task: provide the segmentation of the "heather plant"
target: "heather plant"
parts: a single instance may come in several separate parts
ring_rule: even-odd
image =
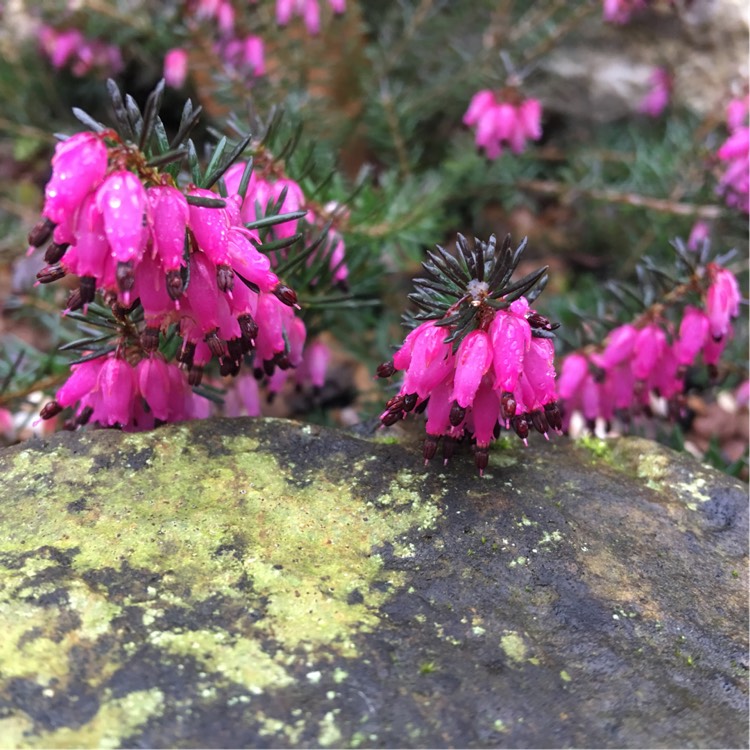
[[[148,429],[160,423],[207,416],[276,413],[397,430],[425,422],[424,459],[469,443],[481,474],[495,438],[508,429],[525,441],[532,432],[629,429],[681,444],[691,417],[691,395],[738,388],[747,378],[744,257],[727,252],[746,243],[748,139],[746,81],[727,86],[724,113],[701,116],[679,104],[680,69],[659,63],[632,102],[632,115],[597,126],[556,110],[544,81],[548,55],[600,24],[625,35],[629,25],[684,12],[681,4],[665,2],[368,2],[187,0],[135,11],[121,2],[51,3],[33,8],[26,20],[28,44],[15,44],[0,65],[0,87],[8,106],[0,126],[33,188],[16,214],[0,214],[18,293],[5,304],[6,319],[45,333],[37,344],[4,333],[0,363],[0,429],[12,439],[42,411],[40,430],[61,425]],[[338,382],[347,368],[380,375],[379,385],[358,374],[349,384]],[[29,260],[18,259],[23,224],[31,227]],[[518,239],[529,234],[527,259],[504,238],[509,231]],[[22,199],[4,186],[0,210]],[[51,140],[49,120],[66,133]],[[42,284],[28,291],[29,274]],[[78,126],[65,113],[74,106]]]

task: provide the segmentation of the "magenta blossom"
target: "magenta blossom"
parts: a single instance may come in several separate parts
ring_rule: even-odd
[[[655,68],[652,73],[649,80],[651,87],[649,91],[640,103],[638,108],[640,112],[654,118],[659,117],[669,104],[672,88],[672,77],[668,70],[664,68]]]
[[[320,7],[319,0],[276,0],[276,21],[279,26],[286,26],[294,15],[302,17],[309,33],[316,36],[320,30]],[[345,12],[346,6],[345,0],[329,0],[329,5],[334,14],[341,14]]]
[[[496,93],[489,90],[481,90],[474,95],[463,118],[464,124],[476,129],[475,140],[477,147],[484,149],[488,158],[494,159],[501,155],[503,146],[509,146],[513,153],[519,153],[524,150],[527,140],[538,140],[541,136],[541,106],[538,100],[534,99],[519,100],[518,94],[514,91]]]
[[[164,68],[163,75],[167,85],[174,88],[181,88],[184,84],[186,80],[188,72],[188,52],[183,48],[173,48],[166,53],[164,61]]]
[[[424,268],[435,280],[419,279],[414,283],[420,291],[413,296],[425,310],[429,309],[429,290],[440,289],[434,303],[439,315],[425,321],[409,333],[391,361],[378,367],[378,376],[389,377],[397,371],[404,371],[401,389],[388,403],[380,418],[384,426],[393,425],[412,411],[426,410],[427,417],[424,455],[426,462],[435,455],[438,440],[443,438],[444,457],[446,461],[456,440],[471,434],[475,443],[476,464],[481,474],[488,464],[490,444],[502,428],[513,428],[525,444],[531,427],[547,437],[549,430],[558,430],[562,423],[556,403],[554,348],[550,339],[553,326],[531,308],[520,292],[530,290],[543,278],[544,268],[512,288],[513,296],[504,297],[502,289],[492,290],[485,279],[510,278],[521,252],[511,253],[509,236],[501,248],[496,248],[494,235],[487,244],[477,241],[473,250],[459,234],[458,247],[466,264],[462,271],[456,261],[440,260],[447,252],[443,250]],[[457,299],[452,305],[444,299],[451,287],[450,296]]]

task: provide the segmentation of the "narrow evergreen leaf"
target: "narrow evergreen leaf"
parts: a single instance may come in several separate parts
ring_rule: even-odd
[[[143,151],[147,149],[152,136],[157,116],[161,108],[165,86],[165,80],[162,78],[157,84],[153,91],[149,95],[144,109],[143,126],[139,141],[139,148]]]
[[[96,120],[83,110],[73,106],[72,111],[73,115],[83,124],[95,132],[100,133],[106,129],[104,125]]]

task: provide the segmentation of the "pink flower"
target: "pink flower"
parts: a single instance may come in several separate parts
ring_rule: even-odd
[[[710,236],[710,227],[706,221],[699,220],[694,223],[687,242],[687,249],[698,252]]]
[[[706,311],[709,323],[709,330],[714,339],[718,340],[725,336],[731,328],[731,320],[738,316],[741,297],[740,289],[734,274],[711,263],[709,270],[712,281],[706,296]]]
[[[502,152],[502,147],[507,144],[515,154],[524,150],[527,140],[538,140],[541,136],[541,106],[538,100],[532,99],[517,101],[517,94],[512,92],[511,97],[512,101],[503,99],[504,93],[497,94],[489,90],[481,90],[474,95],[463,118],[463,123],[471,127],[476,126],[475,142],[478,147],[485,150],[486,156],[491,159],[497,158]]]
[[[680,326],[678,339],[675,343],[675,351],[679,365],[686,366],[692,364],[699,351],[703,348],[708,334],[709,321],[704,312],[692,306],[686,306]]]
[[[627,23],[633,13],[646,7],[647,0],[603,0],[603,17],[605,21],[620,24]]]
[[[285,26],[291,19],[292,15],[302,16],[309,33],[315,35],[320,31],[320,9],[319,0],[276,0],[276,21],[279,26]],[[345,0],[329,0],[330,9],[336,14],[345,13],[346,5]]]
[[[165,54],[163,75],[167,85],[174,88],[180,88],[184,85],[188,72],[188,51],[182,48],[172,48]]]
[[[103,217],[105,230],[113,256],[119,263],[137,263],[144,251],[147,239],[147,233],[144,226],[144,219],[147,203],[146,191],[140,179],[130,171],[121,170],[111,173],[97,191],[96,204]]]
[[[93,133],[88,132],[75,135],[57,145],[52,160],[52,175],[45,188],[45,201],[42,213],[57,225],[68,221],[72,222],[85,196],[97,187],[104,177],[107,167],[107,149],[100,137]]]
[[[664,68],[655,68],[649,78],[651,87],[649,91],[639,104],[639,112],[655,118],[661,115],[669,103],[671,95],[672,85],[672,77],[668,71]]]
[[[746,213],[750,210],[750,201],[749,197],[750,189],[750,128],[747,123],[748,107],[748,102],[747,98],[734,100],[727,107],[727,123],[730,135],[717,152],[718,159],[726,163],[726,167],[719,181],[718,192],[724,195],[728,205],[738,208]]]
[[[647,380],[651,374],[662,354],[667,343],[665,334],[662,328],[657,324],[652,323],[641,329],[635,338],[634,349],[634,354],[631,365],[632,372],[637,380]]]

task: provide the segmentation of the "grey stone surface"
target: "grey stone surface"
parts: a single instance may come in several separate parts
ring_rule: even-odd
[[[521,445],[500,443],[484,478],[477,477],[468,451],[449,466],[422,467],[418,445],[370,442],[335,431],[274,420],[211,420],[130,436],[111,431],[57,435],[0,452],[0,744],[10,747],[747,747],[747,487],[643,439]]]

